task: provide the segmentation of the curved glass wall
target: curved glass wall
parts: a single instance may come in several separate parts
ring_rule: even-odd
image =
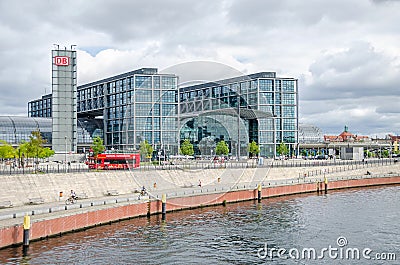
[[[305,124],[299,124],[299,143],[307,144],[308,143],[323,143],[324,141],[323,133],[322,133],[321,129],[313,125]]]
[[[17,145],[24,141],[28,141],[33,131],[39,130],[43,138],[50,146],[52,142],[52,119],[50,118],[27,117],[17,116],[0,116],[0,140],[3,140],[12,145]],[[98,136],[103,137],[103,124],[102,120],[90,119],[78,119],[78,144],[91,144],[93,141],[93,137]]]
[[[29,136],[31,136],[32,132],[38,130],[41,132],[42,136],[47,142],[47,143],[51,143],[52,127],[52,120],[48,118],[40,118],[12,116],[0,116],[0,139],[5,141],[10,144],[16,145],[24,141],[29,141]]]

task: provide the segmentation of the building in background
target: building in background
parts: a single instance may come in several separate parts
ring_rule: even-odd
[[[324,143],[324,136],[321,129],[316,126],[308,124],[301,124],[300,122],[299,127],[299,144],[320,144]]]
[[[156,68],[143,68],[79,86],[76,93],[77,115],[79,121],[92,124],[91,120],[101,120],[103,124],[103,134],[98,134],[99,130],[91,130],[96,134],[89,137],[102,136],[107,149],[114,149],[127,150],[138,149],[141,142],[145,140],[157,148],[168,149],[170,153],[178,153],[178,104],[177,100],[178,90],[177,82],[178,77],[172,74],[159,74]],[[28,117],[41,117],[44,113],[43,107],[48,105],[48,99],[52,95],[46,95],[40,99],[28,102]],[[99,129],[100,125],[95,127]]]
[[[223,140],[228,143],[232,156],[247,156],[247,144],[253,140],[260,145],[260,156],[275,157],[276,144],[287,143],[292,153],[296,153],[298,146],[298,97],[297,80],[292,78],[277,78],[275,72],[263,72],[191,86],[178,87],[178,76],[171,74],[159,74],[156,68],[143,68],[79,86],[74,93],[76,81],[76,59],[71,51],[53,51],[53,58],[58,56],[72,58],[69,65],[55,65],[56,59],[53,60],[53,93],[28,103],[28,117],[53,117],[53,143],[65,152],[73,150],[83,151],[83,148],[76,147],[78,127],[71,125],[72,121],[82,124],[79,128],[86,128],[81,122],[91,124],[91,120],[102,121],[103,127],[96,126],[97,130],[85,130],[98,134],[102,128],[102,136],[107,149],[134,150],[139,148],[141,142],[146,141],[154,146],[154,150],[161,150],[166,154],[178,154],[181,140],[189,139],[194,143],[196,155],[212,155],[213,148],[218,141]],[[65,150],[67,140],[71,142],[71,147]],[[87,135],[92,139],[94,135]]]
[[[292,154],[296,151],[298,135],[298,103],[297,80],[292,78],[277,78],[275,72],[262,72],[186,87],[179,88],[180,139],[190,139],[194,144],[196,154],[212,155],[213,146],[220,140],[224,140],[229,145],[232,156],[248,156],[247,146],[249,142],[255,141],[260,147],[260,155],[266,157],[274,157],[276,153],[276,145],[282,142],[287,143]]]
[[[52,146],[52,118],[32,117],[10,116],[0,116],[0,140],[3,140],[16,148],[20,143],[25,141],[28,142],[33,131],[40,131],[41,136],[47,142],[43,145],[50,147]],[[79,148],[78,151],[83,152],[90,149],[89,148],[92,143],[92,136],[103,136],[103,121],[98,119],[78,119],[77,130],[77,143]]]
[[[28,115],[31,117],[52,117],[52,94],[49,94],[42,96],[42,98],[28,102]]]
[[[347,126],[345,126],[344,129],[344,131],[340,134],[336,136],[334,136],[324,135],[324,141],[327,142],[359,142],[368,141],[370,137],[366,136],[355,135],[349,132]]]

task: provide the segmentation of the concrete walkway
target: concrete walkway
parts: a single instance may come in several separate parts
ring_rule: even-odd
[[[218,193],[236,190],[243,190],[256,189],[258,184],[268,186],[291,185],[297,183],[306,183],[322,181],[325,175],[330,181],[337,179],[345,179],[391,175],[400,175],[400,166],[398,162],[390,165],[383,165],[379,164],[347,167],[343,166],[289,167],[270,167],[239,169],[227,169],[223,168],[215,169],[193,170],[125,171],[90,172],[75,174],[53,174],[0,176],[0,182],[2,186],[0,193],[0,201],[11,201],[14,207],[0,209],[0,228],[20,225],[25,214],[31,215],[32,222],[43,219],[50,219],[68,215],[124,205],[138,203],[149,200],[149,196],[139,197],[138,192],[144,185],[149,192],[151,199],[159,199],[164,193],[170,198],[209,193]],[[78,194],[85,193],[89,198],[78,200],[76,204],[66,205],[65,201],[70,189],[74,189]],[[44,202],[37,205],[26,204],[30,198],[42,198]],[[105,195],[111,191],[118,192],[116,196]],[[368,170],[372,175],[365,175]],[[64,196],[59,197],[61,190]],[[202,186],[198,186],[200,179]]]

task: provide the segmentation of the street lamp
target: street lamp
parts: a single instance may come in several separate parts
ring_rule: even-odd
[[[238,128],[237,129],[238,136],[237,143],[237,160],[240,161],[240,99],[239,88],[238,86],[237,97],[238,113],[238,117],[237,124]]]
[[[276,158],[276,123],[275,125],[276,121],[276,117],[278,117],[274,114],[272,117],[273,125],[273,147],[274,145],[273,155],[274,161]]]
[[[65,136],[65,164],[67,164],[67,136]]]

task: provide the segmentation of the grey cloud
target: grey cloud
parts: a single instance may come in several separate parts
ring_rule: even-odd
[[[302,26],[308,26],[316,24],[325,18],[333,21],[342,23],[346,21],[353,21],[357,17],[361,17],[367,6],[361,1],[350,1],[346,0],[330,1],[321,1],[317,0],[303,1],[292,1],[288,0],[276,1],[262,1],[253,0],[249,1],[237,1],[233,2],[229,15],[230,19],[234,23],[259,27],[263,27],[267,30],[272,28],[290,25],[295,28]]]
[[[0,89],[7,95],[1,99],[2,113],[15,113],[26,115],[27,101],[41,97],[46,87],[49,92],[51,82],[50,61],[50,51],[54,42],[63,45],[76,44],[92,56],[81,53],[78,59],[78,84],[141,67],[158,67],[196,60],[208,60],[232,65],[243,72],[276,71],[279,76],[299,77],[300,118],[327,130],[341,130],[345,121],[352,127],[370,131],[388,129],[398,126],[394,99],[398,97],[398,86],[400,79],[398,60],[398,38],[400,29],[397,22],[399,15],[398,1],[376,1],[352,0],[322,1],[318,0],[302,1],[229,1],[166,1],[158,0],[140,1],[72,0],[68,1],[56,0],[0,1],[0,33],[2,37],[0,44]],[[222,73],[213,70],[212,74],[199,79],[210,80]],[[185,73],[189,79],[197,72],[190,69]],[[369,129],[363,123],[369,123]]]
[[[310,72],[312,75],[312,83],[307,86],[307,90],[304,91],[303,98],[310,100],[315,100],[331,98],[353,98],[370,96],[389,95],[398,95],[398,84],[400,81],[400,71],[399,67],[395,65],[395,58],[391,58],[382,53],[375,51],[371,45],[363,42],[358,42],[348,49],[344,51],[322,56],[310,66]]]

